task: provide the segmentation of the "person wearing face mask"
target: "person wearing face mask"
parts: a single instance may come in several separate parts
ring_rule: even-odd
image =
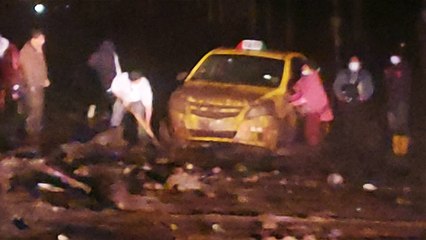
[[[36,144],[38,143],[41,131],[44,106],[44,88],[48,87],[50,84],[43,48],[45,41],[45,35],[38,29],[32,31],[31,39],[24,45],[20,52],[19,64],[26,90],[25,96],[27,116],[26,121],[26,129],[28,136],[29,144]]]
[[[332,141],[335,145],[333,154],[345,155],[347,159],[344,164],[355,164],[351,167],[357,175],[359,170],[363,174],[374,174],[370,171],[377,169],[374,164],[378,164],[380,160],[372,159],[372,157],[378,155],[377,152],[381,150],[382,138],[383,134],[380,127],[380,115],[377,109],[380,109],[372,99],[374,88],[371,74],[367,70],[363,68],[361,62],[358,57],[354,56],[350,58],[347,69],[343,69],[339,71],[333,85],[333,90],[337,100],[336,105],[337,109],[336,114],[336,120],[333,127],[332,137],[336,141]]]
[[[301,78],[296,83],[293,88],[294,92],[290,97],[290,103],[298,109],[303,114],[305,119],[304,130],[305,141],[311,146],[316,146],[322,141],[321,122],[328,122],[333,120],[333,114],[329,104],[328,98],[317,70],[311,66],[313,65],[308,63],[301,66]]]
[[[357,56],[352,56],[348,64],[348,69],[344,69],[338,72],[336,79],[333,84],[333,89],[336,96],[340,103],[349,104],[358,104],[369,100],[372,95],[374,91],[371,74],[367,70],[363,69],[360,61]]]
[[[402,156],[406,154],[408,149],[409,137],[408,117],[409,115],[409,103],[411,88],[411,70],[407,62],[403,59],[401,55],[395,54],[390,57],[390,65],[384,69],[384,74],[387,96],[387,114],[388,128],[392,137],[392,146],[394,154]]]

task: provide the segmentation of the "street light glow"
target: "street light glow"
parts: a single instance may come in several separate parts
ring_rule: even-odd
[[[37,14],[42,14],[45,10],[45,6],[42,4],[37,4],[34,6],[34,10],[35,10]]]

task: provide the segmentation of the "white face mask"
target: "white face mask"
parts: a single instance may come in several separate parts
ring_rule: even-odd
[[[355,72],[359,70],[361,66],[359,62],[350,62],[348,65],[349,69],[353,72]]]
[[[391,56],[390,60],[393,65],[396,65],[400,63],[401,62],[401,58],[398,56]]]
[[[311,71],[309,70],[304,70],[300,73],[304,76],[306,76],[311,74]]]

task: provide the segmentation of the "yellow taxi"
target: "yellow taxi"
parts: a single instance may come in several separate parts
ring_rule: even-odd
[[[259,147],[274,151],[279,147],[292,141],[295,135],[298,116],[295,110],[288,101],[289,89],[300,78],[300,68],[306,60],[306,56],[296,52],[283,52],[266,50],[264,42],[255,40],[244,40],[235,48],[221,48],[215,49],[206,54],[195,66],[185,79],[183,85],[172,94],[169,103],[169,132],[174,139],[186,142],[210,142],[233,143]]]

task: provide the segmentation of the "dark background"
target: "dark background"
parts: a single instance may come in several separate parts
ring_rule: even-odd
[[[155,120],[163,117],[168,96],[176,87],[175,75],[180,71],[189,70],[207,51],[220,46],[234,47],[241,39],[251,38],[264,40],[269,49],[300,51],[320,64],[325,84],[329,87],[334,78],[337,68],[344,67],[347,60],[353,53],[363,58],[364,66],[372,71],[377,89],[375,96],[379,100],[383,98],[382,71],[391,52],[397,50],[401,42],[407,43],[404,52],[414,68],[415,82],[413,101],[423,110],[424,106],[422,97],[425,86],[420,77],[420,41],[422,0],[357,0],[349,1],[327,0],[156,0],[49,0],[42,1],[24,0],[9,1],[2,0],[0,4],[0,32],[21,48],[28,38],[31,28],[38,26],[43,28],[47,37],[46,52],[52,85],[48,91],[51,100],[61,99],[65,103],[62,108],[73,108],[77,110],[91,103],[103,102],[100,86],[93,71],[86,66],[87,57],[98,47],[102,40],[109,39],[115,43],[124,70],[141,69],[149,78],[153,87],[155,96]],[[340,19],[341,25],[339,32],[342,44],[337,50],[333,45],[334,41],[331,24],[333,16]],[[32,8],[39,2],[44,3],[47,8],[46,13],[37,15]]]

